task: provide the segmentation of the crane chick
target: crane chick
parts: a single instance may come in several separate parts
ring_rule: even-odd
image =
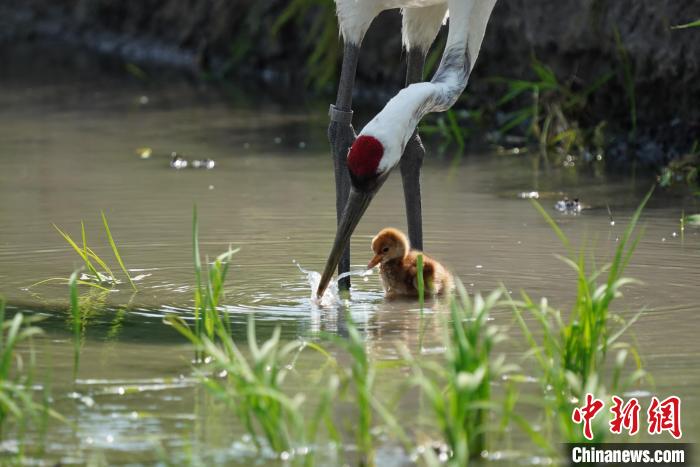
[[[371,247],[375,254],[368,266],[368,270],[379,264],[382,281],[387,299],[399,296],[418,297],[418,282],[417,259],[418,255],[423,255],[423,274],[426,296],[432,296],[449,292],[453,287],[452,275],[443,265],[419,251],[411,249],[408,239],[401,231],[393,228],[384,228],[372,240]]]

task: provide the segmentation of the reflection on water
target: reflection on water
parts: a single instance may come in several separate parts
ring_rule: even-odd
[[[66,463],[103,455],[112,462],[148,463],[174,452],[206,456],[209,462],[226,462],[247,449],[239,428],[219,404],[197,386],[190,369],[191,349],[161,318],[173,312],[191,321],[193,282],[191,223],[193,203],[198,206],[201,250],[211,259],[231,246],[242,249],[234,258],[224,305],[241,337],[247,317],[253,314],[264,336],[281,324],[284,338],[313,338],[321,333],[346,334],[345,309],[365,333],[367,348],[376,359],[396,359],[398,342],[425,354],[441,352],[438,322],[444,303],[427,303],[425,333],[420,343],[421,313],[415,301],[384,301],[378,276],[353,277],[353,294],[339,300],[336,290],[320,304],[314,302],[315,282],[334,237],[335,223],[333,176],[321,111],[292,112],[270,104],[234,106],[217,94],[180,85],[111,87],[67,84],[55,86],[9,81],[0,93],[0,214],[0,291],[15,309],[44,313],[47,335],[37,341],[38,360],[55,396],[55,408],[77,424],[56,427],[48,435],[47,454]],[[558,168],[541,157],[471,155],[453,169],[439,156],[430,154],[423,175],[426,250],[449,266],[471,292],[492,289],[502,283],[515,293],[522,288],[566,310],[575,294],[575,275],[552,254],[565,252],[550,229],[520,193],[556,194],[539,197],[575,243],[588,242],[602,260],[613,251],[627,221],[650,182]],[[663,197],[659,192],[644,215],[646,231],[627,273],[646,285],[629,288],[621,308],[631,313],[645,305],[651,310],[634,326],[646,366],[656,378],[658,394],[681,395],[684,406],[684,434],[697,441],[700,376],[697,295],[700,228],[679,229],[680,214],[700,211],[695,200]],[[99,219],[103,209],[128,269],[140,278],[137,295],[127,289],[102,293],[90,292],[91,313],[77,382],[72,382],[72,345],[67,325],[67,286],[51,282],[27,290],[28,285],[50,277],[67,277],[78,264],[75,253],[51,227],[53,222],[78,239],[81,219],[98,255],[113,258]],[[371,234],[385,227],[405,224],[399,177],[393,175],[372,204],[353,238],[353,267],[358,269],[369,260]],[[217,161],[212,170],[174,170],[169,165],[172,151]],[[298,361],[290,383],[293,389],[306,389],[308,374],[320,365],[313,354]],[[562,196],[581,199],[587,208],[577,216],[555,213],[554,204]],[[382,391],[391,391],[404,377],[378,382]],[[493,319],[506,326],[512,322],[509,312],[497,312]],[[153,147],[153,155],[144,160],[134,151]],[[522,350],[506,345],[504,351],[514,355]]]

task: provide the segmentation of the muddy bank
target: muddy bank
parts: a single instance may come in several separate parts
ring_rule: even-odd
[[[613,144],[622,159],[632,152],[645,154],[643,164],[657,165],[687,149],[700,132],[700,29],[674,30],[671,26],[700,18],[700,3],[621,0],[564,0],[557,2],[542,0],[502,0],[497,4],[470,87],[472,105],[489,105],[502,90],[484,78],[496,76],[532,77],[531,63],[534,56],[551,67],[560,78],[588,84],[610,71],[616,76],[589,104],[595,120],[608,120],[623,135],[630,122],[629,90],[624,85],[625,66],[633,78],[639,131],[635,142],[620,136]],[[47,40],[118,57],[142,65],[163,65],[219,75],[251,77],[277,87],[300,87],[315,79],[322,91],[332,93],[333,75],[326,80],[318,79],[339,61],[339,44],[331,9],[316,6],[294,12],[291,20],[272,33],[289,2],[280,0],[250,1],[184,1],[178,0],[127,2],[104,0],[6,0],[0,7],[0,45]],[[402,84],[399,13],[387,12],[377,19],[366,39],[358,74],[362,89],[385,91],[364,96],[378,102]],[[626,66],[614,36],[616,29],[629,62]],[[317,51],[315,63],[307,61]]]

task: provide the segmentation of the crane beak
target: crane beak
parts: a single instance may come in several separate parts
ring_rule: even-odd
[[[377,190],[378,186],[374,189],[365,191],[358,189],[352,186],[347,203],[338,226],[336,236],[317,290],[317,298],[322,297],[330,281],[339,262],[343,252],[349,244],[351,236]]]

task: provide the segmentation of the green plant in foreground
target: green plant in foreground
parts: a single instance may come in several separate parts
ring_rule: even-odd
[[[298,340],[283,344],[280,339],[280,328],[276,327],[270,339],[258,346],[254,318],[249,317],[247,339],[250,356],[246,357],[232,337],[228,314],[219,311],[231,256],[238,251],[230,249],[207,267],[206,282],[202,278],[202,267],[199,249],[197,212],[195,208],[193,216],[193,256],[196,276],[194,322],[193,329],[181,316],[167,315],[164,322],[171,325],[195,346],[196,363],[209,362],[207,366],[196,369],[199,379],[216,398],[224,402],[237,416],[259,449],[263,448],[262,440],[266,441],[268,447],[285,459],[294,458],[296,452],[300,453],[296,461],[308,465],[313,464],[313,453],[307,445],[313,443],[322,420],[329,421],[328,408],[337,388],[337,379],[332,378],[324,391],[310,420],[305,419],[301,410],[303,396],[290,397],[285,394],[282,388],[292,356],[297,356],[306,346],[325,352],[314,344],[305,344]]]
[[[652,192],[650,191],[635,212],[619,242],[611,263],[600,269],[588,272],[583,249],[579,254],[575,253],[568,239],[548,213],[534,200],[534,205],[554,231],[569,252],[570,256],[560,258],[576,272],[578,288],[575,303],[566,321],[560,311],[549,306],[545,298],[536,304],[524,291],[520,302],[512,301],[513,311],[531,349],[528,355],[534,358],[541,373],[540,381],[545,392],[545,408],[548,418],[557,417],[561,436],[568,442],[578,442],[583,440],[580,427],[572,422],[571,415],[574,400],[581,400],[585,394],[590,392],[601,398],[607,397],[607,389],[617,393],[629,385],[642,379],[645,375],[636,349],[630,344],[618,342],[620,338],[641,315],[641,311],[626,321],[609,310],[614,299],[620,296],[622,287],[636,281],[622,276],[642,234],[633,235],[642,211]],[[610,350],[616,350],[617,354],[609,384],[605,385],[607,355]],[[627,358],[631,353],[634,357],[636,370],[623,381],[622,376]],[[532,327],[525,319],[525,310],[533,319],[538,332],[533,332]],[[607,277],[601,284],[598,279],[607,271]],[[608,430],[596,430],[599,437]],[[616,323],[618,327],[614,330],[610,323]],[[542,333],[538,343],[536,335]]]
[[[449,463],[453,465],[467,465],[470,459],[478,457],[486,448],[486,434],[489,429],[489,413],[496,408],[491,396],[491,381],[509,370],[503,363],[503,359],[491,360],[492,347],[504,338],[497,328],[488,324],[489,313],[499,300],[502,290],[496,290],[485,298],[478,294],[472,300],[459,282],[456,295],[450,301],[450,315],[443,339],[445,348],[444,361],[421,361],[414,358],[405,347],[401,350],[405,360],[409,362],[413,371],[412,382],[418,386],[432,409],[432,423],[439,429],[450,452]],[[437,463],[434,452],[428,448],[424,454],[430,464]]]
[[[230,334],[230,328],[227,314],[220,316],[219,307],[224,294],[224,285],[228,273],[230,259],[240,249],[230,249],[217,257],[211,265],[207,261],[206,281],[202,281],[202,265],[199,247],[199,240],[197,211],[195,206],[193,213],[193,249],[196,285],[195,290],[194,325],[194,334],[199,339],[206,335],[209,340],[215,340],[217,336],[217,329],[222,327]]]
[[[258,449],[263,449],[262,440],[284,460],[293,460],[296,464],[313,465],[313,450],[308,446],[315,441],[321,422],[330,420],[329,409],[338,385],[337,378],[331,378],[327,387],[322,393],[313,416],[307,420],[302,413],[303,396],[288,397],[283,390],[283,384],[292,362],[306,345],[297,340],[282,344],[280,337],[280,328],[276,327],[271,337],[261,345],[257,344],[254,318],[250,317],[248,323],[248,349],[251,355],[247,358],[236,344],[225,326],[217,323],[215,327],[216,341],[211,340],[207,335],[196,336],[181,317],[170,315],[165,320],[211,358],[210,364],[197,371],[199,379],[213,395],[235,413]]]
[[[56,412],[48,408],[45,401],[41,404],[35,402],[32,386],[33,350],[29,364],[25,367],[24,361],[18,353],[17,347],[26,341],[31,341],[32,337],[41,334],[41,329],[33,325],[38,319],[24,316],[21,312],[16,314],[7,322],[5,314],[5,300],[0,296],[0,439],[4,439],[7,425],[12,422],[21,429],[27,425],[30,421],[37,425],[41,425],[47,416],[61,418]]]
[[[69,279],[70,299],[70,313],[72,326],[74,346],[73,377],[76,378],[79,366],[79,361],[82,345],[82,335],[83,325],[81,317],[77,285],[77,280],[79,271],[74,271]]]

